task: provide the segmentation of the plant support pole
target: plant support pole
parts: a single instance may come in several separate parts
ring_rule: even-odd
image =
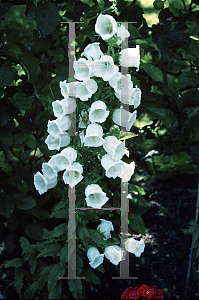
[[[194,237],[192,237],[192,241],[190,253],[189,260],[188,270],[187,275],[185,287],[184,298],[186,299],[188,285],[189,283],[190,272],[191,268],[191,264],[193,251]],[[195,219],[195,223],[198,223],[198,219],[199,205],[199,178],[198,180],[198,184],[197,199],[196,212]]]

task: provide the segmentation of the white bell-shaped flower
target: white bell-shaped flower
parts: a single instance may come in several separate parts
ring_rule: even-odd
[[[98,61],[97,59],[93,65],[93,72],[95,76],[100,77],[105,81],[109,81],[118,71],[119,70],[118,66],[115,65],[112,57],[107,55],[103,55]]]
[[[67,130],[70,128],[71,124],[72,123],[70,118],[68,116],[64,116],[62,117],[52,121],[49,120],[48,122],[47,129],[48,133],[56,138],[57,138]]]
[[[100,14],[97,19],[96,21],[95,28],[95,32],[100,35],[103,40],[105,40],[109,39],[114,35],[117,33],[117,23],[115,19],[112,16],[108,15],[104,15]]]
[[[105,142],[103,145],[103,147],[108,154],[110,155],[113,160],[117,161],[121,159],[125,153],[125,141],[122,142],[118,140],[115,136],[108,136],[104,138]]]
[[[135,254],[136,257],[140,257],[142,252],[144,251],[145,246],[144,239],[143,241],[142,237],[140,241],[136,240],[133,238],[128,238],[125,243],[125,247],[128,252]]]
[[[55,171],[53,165],[52,165],[49,163],[44,162],[43,164],[42,162],[42,169],[43,175],[49,180],[53,180],[56,176],[57,178],[57,171]]]
[[[34,184],[36,189],[39,193],[40,195],[44,193],[49,189],[55,187],[57,183],[57,177],[54,177],[54,178],[50,180],[45,177],[47,176],[45,176],[38,171],[35,175],[34,173]]]
[[[127,182],[132,178],[130,177],[134,174],[135,166],[135,162],[131,162],[130,164],[123,162],[125,167],[125,169],[121,172],[122,173],[118,175],[122,180],[122,182]]]
[[[59,166],[58,168],[59,162],[59,158],[60,154],[55,154],[57,155],[53,155],[48,162],[48,163],[52,165],[54,170],[57,172],[61,171],[60,170]]]
[[[84,145],[90,147],[98,147],[102,145],[103,145],[104,141],[102,137],[103,131],[102,127],[99,124],[93,123],[89,125],[88,126],[86,130],[86,134],[84,140]]]
[[[64,98],[66,98],[70,96],[76,97],[75,95],[76,81],[68,83],[66,81],[66,80],[62,82],[61,80],[59,84],[60,85],[61,93]]]
[[[125,251],[120,248],[119,246],[115,245],[111,246],[109,246],[105,248],[105,250],[104,254],[107,259],[110,260],[111,263],[117,266],[120,262],[121,261],[125,259]]]
[[[117,81],[114,87],[116,97],[123,103],[128,103],[126,99],[127,99],[129,98],[129,94],[131,90],[133,87],[133,81],[132,83],[130,74],[127,74],[126,76],[118,72],[120,76],[119,79],[117,74]],[[109,81],[109,82],[113,81],[113,78]]]
[[[81,112],[79,120],[80,120],[79,123],[79,128],[87,128],[89,120],[89,115],[88,113],[84,108]]]
[[[50,135],[45,139],[45,143],[46,143],[49,150],[57,150],[59,151],[61,147],[65,147],[69,145],[70,143],[70,135],[66,132],[65,132],[56,138],[54,136]]]
[[[85,56],[89,61],[90,59],[90,61],[99,59],[102,55],[103,57],[103,52],[101,50],[99,46],[100,43],[98,42],[94,42],[96,43],[89,44],[86,46],[82,54],[81,55],[81,56]]]
[[[96,269],[99,265],[103,263],[104,258],[104,254],[100,254],[100,253],[96,247],[90,247],[87,252],[87,256],[90,262],[89,263],[92,268]]]
[[[124,168],[124,163],[121,161],[116,161],[112,160],[111,156],[109,154],[105,154],[102,158],[101,160],[101,164],[106,171],[106,176],[110,178],[112,177],[114,179],[123,171],[125,167]]]
[[[53,112],[55,117],[59,118],[72,113],[75,111],[76,107],[76,103],[75,99],[71,98],[67,97],[69,98],[65,98],[62,100],[57,100],[52,102]]]
[[[95,184],[91,184],[90,186],[89,184],[85,190],[86,199],[87,205],[88,206],[95,208],[101,208],[109,199],[106,195],[106,193],[102,191],[101,187],[99,185]]]
[[[136,121],[137,111],[135,111],[132,113],[129,112],[122,108],[119,108],[115,110],[113,114],[113,118],[112,118],[114,123],[121,126],[126,127],[126,130],[129,132],[132,126],[135,122]]]
[[[140,60],[140,50],[139,45],[136,45],[136,48],[128,48],[124,49],[119,53],[121,54],[120,61],[120,65],[124,67],[134,67],[138,68],[135,70],[137,71],[139,70]]]
[[[77,154],[76,150],[71,147],[66,147],[68,148],[63,149],[60,153],[56,155],[56,161],[54,160],[55,163],[57,168],[58,168],[60,172],[60,170],[65,170],[69,167],[67,166],[71,164],[76,160],[77,156]]]
[[[90,79],[90,78],[92,75],[92,66],[91,62],[85,59],[86,58],[81,58],[76,61],[74,61],[73,66],[75,73],[74,78],[78,80],[82,80],[82,81]]]
[[[130,105],[134,105],[134,108],[136,108],[140,105],[141,99],[141,91],[136,85],[136,88],[132,88],[130,91],[129,96],[129,100],[128,104]]]
[[[101,223],[101,224],[98,225],[97,230],[101,230],[99,231],[103,233],[103,231],[105,236],[104,240],[106,240],[110,238],[111,238],[111,234],[110,231],[114,231],[114,229],[113,225],[111,221],[108,221],[104,219],[100,219]]]
[[[91,99],[92,94],[94,94],[97,90],[97,84],[95,80],[93,79],[89,79],[89,80],[82,82],[77,82],[76,85],[76,97],[80,98],[80,100],[85,101],[87,101],[90,97]]]
[[[116,43],[118,45],[120,45],[122,42],[123,41],[130,36],[130,35],[129,31],[125,29],[123,25],[119,26],[119,23],[117,26],[117,35],[119,39]]]
[[[109,111],[106,111],[106,104],[103,102],[99,100],[92,103],[89,114],[89,119],[91,123],[97,122],[102,123],[105,121],[109,114]]]
[[[65,184],[69,184],[71,188],[72,188],[80,182],[83,178],[83,176],[81,175],[83,171],[83,168],[81,164],[77,162],[72,163],[74,164],[68,165],[67,166],[66,170],[63,174],[63,179]]]

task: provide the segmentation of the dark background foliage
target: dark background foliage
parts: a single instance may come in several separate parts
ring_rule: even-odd
[[[45,143],[47,123],[53,116],[51,102],[62,97],[60,93],[59,82],[68,78],[68,24],[59,22],[84,22],[76,25],[76,45],[77,55],[82,52],[85,46],[99,38],[95,35],[94,26],[99,12],[112,15],[118,22],[138,22],[127,25],[130,32],[129,48],[139,44],[141,49],[141,61],[139,73],[130,68],[133,83],[142,90],[142,101],[138,109],[138,118],[131,131],[139,135],[126,141],[130,154],[128,162],[135,161],[137,166],[131,189],[134,196],[131,207],[140,213],[132,216],[132,229],[138,234],[146,234],[141,214],[145,222],[145,214],[149,206],[146,201],[149,194],[158,190],[155,186],[163,184],[169,180],[184,186],[185,182],[189,182],[182,194],[190,192],[194,200],[188,218],[183,213],[184,223],[179,223],[182,229],[186,229],[190,221],[194,220],[199,159],[199,108],[198,104],[199,94],[199,50],[198,46],[199,32],[199,1],[177,1],[165,2],[158,0],[154,1],[154,6],[149,12],[142,2],[128,0],[112,1],[105,0],[41,1],[34,0],[20,1],[0,1],[1,34],[0,49],[0,173],[1,177],[0,208],[0,240],[5,243],[5,248],[0,257],[2,263],[0,288],[5,297],[12,297],[24,299],[37,297],[53,299],[59,296],[63,299],[74,297],[78,298],[78,288],[71,283],[56,281],[61,272],[57,252],[63,265],[67,263],[66,254],[67,244],[52,243],[58,236],[67,241],[66,227],[68,214],[66,204],[67,195],[63,195],[63,183],[59,182],[55,188],[40,196],[35,189],[33,183],[33,175],[41,169],[41,163],[47,161],[54,151],[49,151]],[[104,273],[90,273],[88,266],[82,270],[82,262],[78,262],[80,276],[86,269],[90,291],[95,291],[92,285],[99,284],[99,278],[96,274],[103,278]],[[169,203],[174,203],[174,208],[167,206],[169,216],[176,222],[176,214],[172,212],[185,204],[180,197],[174,197]],[[146,14],[157,13],[158,22],[149,24],[146,19]],[[102,50],[106,43],[99,39]],[[169,290],[168,296],[175,295]],[[169,191],[173,196],[173,187]],[[153,215],[153,206],[149,210]],[[197,258],[194,262],[197,270]],[[56,289],[53,285],[53,279],[56,283]],[[48,253],[41,252],[48,248]],[[135,185],[138,189],[135,193]]]

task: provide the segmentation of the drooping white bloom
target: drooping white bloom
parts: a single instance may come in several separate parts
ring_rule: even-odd
[[[111,234],[110,231],[114,231],[114,229],[113,225],[111,221],[108,221],[104,219],[100,219],[101,222],[102,223],[98,225],[97,230],[99,229],[101,233],[106,232],[104,233],[105,237],[104,240],[106,240],[110,238],[111,238]]]
[[[86,130],[86,134],[84,140],[84,145],[90,147],[97,147],[103,145],[104,141],[102,137],[103,131],[102,127],[98,124],[94,123],[90,124],[89,124]]]
[[[34,184],[36,189],[39,193],[40,195],[44,193],[49,189],[55,187],[57,183],[57,177],[55,177],[51,180],[48,179],[38,171],[35,175],[34,173]]]
[[[45,143],[46,143],[49,150],[57,150],[59,151],[61,147],[65,147],[69,145],[70,143],[70,137],[68,133],[66,132],[63,133],[65,134],[62,134],[56,138],[54,136],[50,135],[48,135],[47,139],[46,137]]]
[[[80,128],[87,128],[87,127],[89,120],[89,115],[88,113],[84,108],[81,112],[80,116],[79,127]]]
[[[103,145],[103,147],[107,153],[111,156],[112,160],[116,160],[117,161],[122,158],[125,153],[125,141],[122,142],[118,140],[115,136],[108,136],[104,138],[105,142]]]
[[[134,105],[134,108],[136,108],[140,105],[141,99],[141,91],[136,85],[136,88],[132,88],[130,91],[129,96],[129,103],[127,104],[131,105]]]
[[[68,116],[65,116],[58,118],[56,120],[50,121],[49,119],[48,123],[47,128],[48,133],[56,138],[57,138],[67,130],[70,128],[71,124],[72,123],[70,118]]]
[[[59,118],[72,113],[75,111],[76,107],[76,103],[75,99],[71,98],[68,97],[61,100],[57,100],[52,102],[53,112],[55,117]]]
[[[87,101],[92,95],[93,94],[97,91],[97,84],[95,80],[94,79],[90,79],[83,82],[76,82],[76,97],[80,98],[80,100],[85,101]]]
[[[53,155],[48,162],[48,163],[52,165],[55,171],[58,172],[60,171],[60,168],[58,167],[59,163],[59,158],[60,154],[55,154],[57,155]]]
[[[131,90],[133,87],[133,81],[132,83],[130,74],[124,75],[119,72],[119,77],[118,74],[116,79],[115,76],[108,82],[112,82],[110,83],[114,84],[114,78],[116,82],[114,86],[115,94],[118,99],[123,103],[128,103],[129,94]]]
[[[114,179],[123,171],[125,167],[124,168],[124,163],[121,161],[116,161],[112,160],[111,156],[109,154],[105,154],[102,158],[101,160],[101,164],[106,171],[106,176],[110,178],[112,177]]]
[[[103,57],[103,52],[101,50],[99,46],[100,43],[98,42],[94,42],[96,43],[89,44],[85,47],[84,51],[81,55],[81,56],[85,56],[88,60],[92,61],[92,59],[95,60],[99,59],[102,55]]]
[[[42,162],[42,169],[43,175],[49,180],[53,180],[56,176],[57,178],[57,171],[55,171],[53,165],[52,165],[49,163],[44,162],[43,164]]]
[[[141,239],[140,241],[136,240],[133,238],[128,238],[125,243],[125,247],[128,252],[135,254],[136,257],[140,257],[142,252],[144,251],[145,245],[145,244],[142,238]]]
[[[119,24],[116,26],[118,26],[117,29],[117,35],[119,38],[119,40],[115,43],[118,45],[119,45],[123,42],[121,41],[124,41],[126,37],[127,39],[130,35],[129,31],[125,29],[123,25],[119,26]]]
[[[109,199],[110,198],[106,197],[106,193],[102,191],[101,187],[99,185],[95,184],[91,184],[90,186],[89,184],[85,190],[85,191],[87,206],[90,206],[94,208],[101,208]]]
[[[75,161],[77,157],[77,153],[76,150],[71,147],[66,147],[68,148],[63,149],[60,153],[56,155],[56,161],[55,158],[53,159],[52,164],[54,163],[59,170],[65,170],[69,167],[67,166],[70,165]]]
[[[111,263],[117,266],[120,262],[121,261],[125,259],[125,254],[126,254],[124,250],[122,250],[119,246],[115,245],[107,247],[106,246],[104,254],[107,259],[110,260]]]
[[[114,35],[117,33],[117,23],[115,19],[112,16],[108,15],[104,15],[100,14],[97,19],[96,21],[95,28],[95,32],[100,35],[103,40],[105,40],[109,39]]]
[[[107,55],[105,55],[100,58],[100,59],[95,61],[93,64],[93,74],[98,77],[101,77],[104,81],[108,81],[117,73],[119,68],[115,65],[112,57]]]
[[[75,95],[76,81],[68,83],[66,81],[66,80],[62,82],[61,80],[59,84],[60,85],[61,93],[64,98],[66,98],[70,96],[76,97]]]
[[[131,113],[126,110],[122,108],[119,108],[115,110],[113,114],[113,122],[117,124],[118,125],[126,127],[126,130],[129,132],[132,126],[135,122],[136,121],[137,111],[135,111],[132,113]]]
[[[119,53],[121,54],[120,61],[120,65],[124,67],[137,67],[136,71],[140,70],[139,69],[140,61],[140,50],[139,45],[136,45],[136,48],[128,48],[124,49]]]
[[[73,66],[75,73],[74,78],[78,80],[82,80],[84,81],[90,79],[90,78],[92,75],[92,66],[91,61],[89,61],[84,58],[81,58],[76,61],[74,61]]]
[[[89,119],[91,123],[97,122],[102,123],[105,121],[109,114],[109,111],[106,111],[106,104],[103,102],[99,100],[92,103],[89,114]]]
[[[87,256],[90,262],[89,263],[92,268],[96,269],[99,265],[103,263],[104,255],[105,254],[100,254],[100,253],[96,247],[90,247],[87,252]]]
[[[72,163],[74,164],[67,165],[66,171],[63,174],[63,179],[65,184],[69,184],[71,188],[72,188],[80,182],[83,178],[83,176],[81,175],[83,171],[83,168],[81,164],[77,162]]]
[[[128,182],[131,178],[131,177],[134,173],[135,167],[135,163],[134,161],[129,164],[124,162],[123,161],[125,168],[121,173],[121,174],[117,175],[122,179],[122,182]]]

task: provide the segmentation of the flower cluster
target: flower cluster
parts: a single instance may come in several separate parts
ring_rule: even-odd
[[[164,299],[163,294],[165,293],[164,290],[158,289],[154,286],[149,287],[149,286],[144,284],[139,287],[132,288],[134,287],[130,287],[124,291],[121,297],[121,299]]]
[[[96,247],[90,247],[87,252],[87,256],[90,262],[88,263],[90,264],[92,268],[96,268],[101,264],[103,263],[104,256],[113,264],[117,266],[119,262],[125,260],[125,256],[127,251],[131,253],[135,254],[136,257],[140,257],[142,252],[144,251],[145,245],[143,240],[142,238],[139,242],[133,238],[128,238],[125,242],[125,248],[123,249],[117,245],[115,245],[109,246],[105,248],[104,254],[100,254],[100,253]],[[101,223],[97,228],[101,233],[103,233],[105,237],[104,240],[110,239],[111,235],[110,231],[114,231],[114,228],[112,223],[113,222],[102,219],[100,219]]]
[[[79,59],[74,61],[73,67],[75,72],[75,81],[69,83],[65,80],[59,83],[62,100],[55,100],[52,105],[55,120],[49,120],[47,126],[48,135],[45,142],[49,150],[55,150],[60,151],[60,148],[64,148],[61,152],[52,156],[49,161],[42,164],[42,173],[38,171],[34,176],[34,184],[40,195],[44,193],[48,190],[56,186],[58,179],[58,172],[63,172],[62,177],[63,181],[72,188],[82,180],[83,166],[77,160],[77,150],[69,146],[71,138],[67,131],[68,131],[72,124],[70,114],[74,113],[78,104],[79,117],[78,124],[78,129],[81,145],[81,147],[102,147],[106,153],[99,159],[107,177],[115,179],[117,176],[124,182],[128,182],[134,173],[135,167],[135,162],[127,163],[121,160],[126,153],[125,142],[120,141],[116,136],[111,136],[109,132],[104,134],[102,125],[107,119],[111,115],[113,123],[125,127],[129,132],[136,119],[137,113],[135,109],[139,106],[141,99],[141,91],[137,86],[133,87],[130,74],[124,75],[119,71],[119,67],[114,63],[115,53],[112,46],[117,47],[131,34],[121,25],[117,24],[115,20],[112,16],[100,14],[96,21],[95,30],[109,45],[108,52],[104,54],[101,50],[99,41],[86,46]],[[114,245],[105,248],[104,254],[101,254],[96,247],[89,247],[87,254],[91,267],[95,268],[103,262],[104,256],[114,265],[118,265],[120,261],[125,259],[126,251],[133,253],[139,257],[143,251],[145,246],[143,240],[139,241],[132,239],[127,239],[124,249]],[[106,194],[98,184],[90,184],[85,189],[85,199],[87,206],[98,209],[100,209],[109,199]],[[135,48],[127,48],[118,53],[118,59],[121,66],[128,67],[136,67],[139,71],[140,57],[139,45]],[[101,223],[96,229],[105,234],[105,240],[111,238],[110,231],[114,230],[112,222],[101,219]],[[120,108],[112,109],[111,114],[108,107],[109,101],[105,101],[110,92],[110,90],[119,104]],[[134,107],[134,111],[130,112],[124,109],[124,103]],[[87,100],[92,102],[89,107],[85,103]],[[81,109],[85,105],[88,109]],[[113,57],[109,55],[112,51]],[[102,91],[105,91],[102,98]],[[97,96],[94,94],[98,91]]]

